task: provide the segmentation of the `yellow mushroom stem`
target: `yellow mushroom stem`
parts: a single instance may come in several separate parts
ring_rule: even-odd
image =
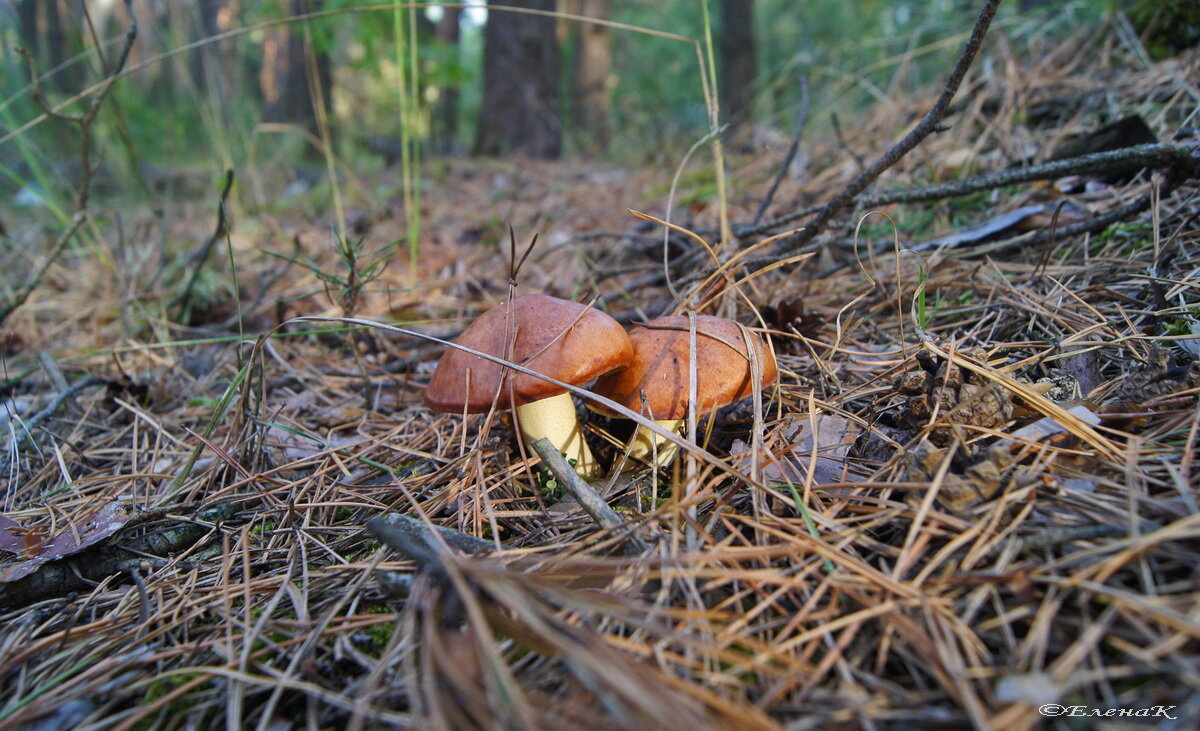
[[[584,439],[579,426],[573,401],[569,392],[518,406],[515,414],[520,435],[528,444],[540,438],[547,438],[565,457],[569,462],[573,461],[576,471],[585,478],[598,478],[600,470]]]
[[[657,448],[657,465],[662,468],[670,465],[680,450],[677,444],[666,439],[644,427],[639,425],[636,430],[630,452],[631,457],[648,463]],[[671,420],[655,420],[655,424],[670,432],[678,434],[684,422],[681,418]]]

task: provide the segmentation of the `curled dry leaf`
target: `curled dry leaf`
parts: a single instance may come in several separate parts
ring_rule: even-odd
[[[0,566],[0,583],[13,582],[30,574],[42,564],[75,554],[111,536],[123,527],[128,519],[124,509],[118,502],[110,502],[66,528],[52,538],[40,543],[35,552],[31,552],[25,535],[29,531],[7,517],[0,521],[0,548],[25,555],[25,560],[16,563]],[[16,549],[12,548],[14,540],[18,542]]]
[[[998,445],[1013,446],[1023,443],[1051,441],[1056,441],[1070,436],[1070,431],[1057,420],[1050,417],[1045,417],[1012,432],[1010,437],[999,441]],[[1100,417],[1084,405],[1076,405],[1067,409],[1067,413],[1092,426],[1098,425],[1101,421]]]
[[[24,542],[22,538],[23,528],[16,522],[4,515],[0,514],[0,550],[7,551],[13,553],[21,553],[24,547]]]
[[[858,437],[860,430],[858,426],[841,416],[822,414],[811,420],[807,415],[788,417],[781,426],[769,432],[764,440],[768,453],[760,458],[763,481],[769,485],[804,484],[824,485],[852,481],[854,477],[844,477],[846,456]],[[731,453],[739,468],[749,471],[751,464],[750,446],[745,441],[735,440]],[[812,424],[816,425],[815,450]]]
[[[951,511],[960,511],[994,496],[1002,485],[1002,469],[983,466],[988,462],[984,461],[967,469],[965,474],[948,473],[944,475],[937,496],[938,503]],[[926,439],[922,439],[918,444],[907,452],[905,456],[910,481],[922,481],[933,479],[946,456],[946,451]],[[914,493],[910,499],[919,500],[919,496]]]
[[[1047,228],[1055,224],[1060,227],[1086,219],[1089,215],[1087,209],[1077,204],[1069,202],[1049,202],[1025,206],[993,218],[970,228],[927,241],[910,245],[910,250],[919,251],[980,243],[1015,234],[1038,229]]]
[[[1151,346],[1147,350],[1143,362],[1131,360],[1123,365],[1121,377],[1112,381],[1106,392],[1106,405],[1117,402],[1126,402],[1136,404],[1189,387],[1195,383],[1193,361],[1188,357],[1169,349]]]

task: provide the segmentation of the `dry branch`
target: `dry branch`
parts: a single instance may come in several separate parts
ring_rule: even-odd
[[[1071,175],[1097,175],[1135,172],[1144,168],[1164,171],[1180,181],[1200,176],[1200,150],[1195,143],[1161,143],[1135,146],[1114,151],[1096,153],[975,176],[943,184],[900,189],[855,197],[852,202],[857,208],[871,208],[885,205],[927,202],[962,196],[1020,183],[1049,180]],[[760,224],[735,227],[735,232],[742,237],[778,230],[822,210],[826,206],[818,204]]]
[[[186,323],[191,312],[191,296],[202,269],[218,241],[229,234],[226,206],[227,199],[231,191],[234,180],[234,173],[233,169],[227,169],[219,196],[217,220],[213,233],[189,260],[188,265],[191,271],[186,285],[172,302],[171,306],[180,308],[179,322]]]
[[[833,217],[848,205],[886,170],[894,165],[929,135],[936,131],[945,112],[978,52],[1001,0],[987,0],[984,5],[960,56],[950,74],[942,91],[931,108],[916,126],[882,156],[861,173],[819,210],[816,216],[789,244],[791,250],[798,249],[821,233]]]
[[[6,453],[0,460],[0,474],[6,473],[13,461],[19,458],[20,451],[25,441],[32,437],[34,430],[38,428],[42,421],[51,416],[68,401],[81,391],[92,386],[103,384],[102,380],[94,376],[86,376],[58,393],[48,405],[28,419],[19,423],[19,428],[15,436],[4,446]]]
[[[603,529],[613,531],[621,530],[626,527],[626,523],[608,504],[592,486],[580,476],[548,439],[543,438],[533,441],[531,445],[559,483],[578,503],[587,514]],[[638,550],[644,548],[642,541],[636,536],[631,535],[630,540],[633,547]]]
[[[108,71],[106,80],[100,90],[91,100],[83,114],[70,115],[51,109],[44,97],[37,71],[28,55],[34,99],[48,116],[75,124],[79,127],[80,147],[80,174],[75,212],[69,225],[61,232],[41,263],[34,271],[26,283],[8,302],[0,303],[0,324],[4,323],[11,313],[22,306],[34,290],[41,285],[42,278],[47,270],[61,255],[71,239],[87,219],[93,169],[91,160],[92,140],[91,128],[101,107],[126,65],[138,31],[136,19],[132,9],[132,0],[125,0],[125,7],[130,19],[130,23],[122,50],[114,67]]]
[[[403,514],[387,513],[371,519],[366,526],[368,531],[386,545],[403,554],[423,568],[435,568],[441,563],[435,556],[441,549],[442,542],[449,547],[468,554],[488,553],[497,549],[495,544],[456,530],[430,524]]]
[[[156,530],[126,541],[110,538],[103,544],[79,554],[40,566],[34,573],[13,582],[0,583],[0,607],[18,607],[76,592],[85,591],[113,576],[138,570],[150,570],[168,565],[171,555],[188,549],[206,536],[212,536],[215,532],[211,524],[227,521],[238,515],[242,508],[230,501],[198,510],[193,519],[174,517],[184,524],[173,528]],[[123,530],[129,530],[137,521],[132,519]]]

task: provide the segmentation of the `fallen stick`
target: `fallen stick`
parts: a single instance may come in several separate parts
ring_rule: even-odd
[[[532,446],[547,467],[558,481],[596,523],[606,530],[617,530],[623,526],[624,522],[599,494],[574,470],[554,445],[547,438],[541,438],[532,442]]]

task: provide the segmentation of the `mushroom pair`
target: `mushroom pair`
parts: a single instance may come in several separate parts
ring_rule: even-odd
[[[593,390],[635,412],[646,416],[668,431],[678,432],[687,416],[691,393],[692,324],[690,316],[663,316],[634,327],[629,334],[636,355],[630,367],[601,376]],[[759,337],[735,322],[714,316],[695,315],[695,396],[697,417],[749,396],[776,380],[778,372],[774,352]],[[670,465],[679,447],[639,424],[629,453],[632,457],[645,461],[657,452],[656,463],[661,466]],[[760,374],[756,385],[754,373]]]
[[[661,317],[636,327],[629,334],[610,316],[582,304],[543,295],[525,295],[484,313],[461,334],[455,345],[509,361],[564,383],[581,386],[598,378],[594,391],[675,431],[688,412],[691,330],[688,316]],[[454,413],[482,413],[493,406],[513,409],[520,434],[528,442],[547,437],[584,477],[597,477],[600,469],[583,439],[569,392],[552,382],[516,371],[504,379],[505,366],[453,347],[442,357],[426,390],[425,403],[435,410]],[[777,370],[774,354],[759,338],[732,321],[697,314],[695,318],[696,386],[697,414],[705,413],[752,394],[755,385],[752,364],[761,370],[760,388],[775,381]],[[677,450],[648,429],[639,427],[630,454],[641,459],[657,450],[659,465],[668,465]]]

